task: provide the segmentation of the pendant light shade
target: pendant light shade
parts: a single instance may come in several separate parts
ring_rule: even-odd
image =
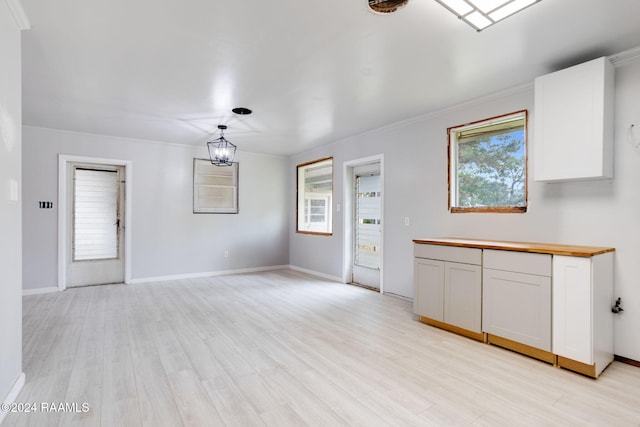
[[[227,129],[227,125],[218,125],[218,129],[220,130],[220,134],[219,138],[207,142],[207,146],[211,163],[216,166],[232,166],[236,150],[236,145],[233,144],[226,139],[223,134],[224,130]]]

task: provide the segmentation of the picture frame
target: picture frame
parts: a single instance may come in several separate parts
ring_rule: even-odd
[[[193,163],[193,214],[200,214],[206,213],[211,214],[237,214],[239,211],[238,203],[239,185],[239,165],[236,161],[229,166],[216,166],[212,164],[209,159],[202,159],[194,158]]]

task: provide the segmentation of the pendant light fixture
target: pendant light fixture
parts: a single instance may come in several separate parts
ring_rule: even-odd
[[[218,129],[220,130],[220,134],[219,138],[207,142],[207,146],[211,163],[216,166],[232,166],[237,147],[226,139],[223,133],[227,126],[225,125],[218,125]]]
[[[409,0],[368,0],[368,4],[369,8],[375,12],[380,13],[391,13],[395,12],[400,8],[406,5]]]

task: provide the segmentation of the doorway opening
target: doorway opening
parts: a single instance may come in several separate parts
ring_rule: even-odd
[[[345,162],[345,197],[344,201],[345,223],[345,239],[344,243],[345,259],[343,278],[346,283],[357,285],[383,293],[383,167],[383,156],[379,155],[349,162]]]
[[[130,282],[130,231],[127,225],[131,216],[131,162],[109,159],[100,159],[60,155],[59,160],[59,212],[58,235],[59,242],[58,283],[59,291],[70,287],[87,286],[104,284],[125,283]]]

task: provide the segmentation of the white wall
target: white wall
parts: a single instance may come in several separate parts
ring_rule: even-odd
[[[334,156],[334,198],[343,204],[343,162],[384,152],[385,165],[384,232],[384,291],[412,297],[412,239],[444,236],[610,246],[616,247],[616,295],[623,298],[625,313],[616,318],[616,354],[640,361],[640,340],[636,325],[640,324],[640,261],[640,151],[628,143],[628,126],[635,121],[636,134],[640,136],[640,59],[618,66],[616,70],[616,95],[615,180],[608,182],[542,184],[531,180],[534,158],[529,155],[529,205],[527,214],[450,214],[447,209],[447,146],[446,131],[449,127],[523,109],[529,110],[529,154],[535,142],[533,127],[535,116],[532,84],[438,113],[346,139],[335,144],[293,156],[289,164],[290,191],[295,194],[295,166],[300,163],[327,156]],[[334,210],[334,234],[330,237],[296,234],[293,220],[290,233],[290,264],[299,267],[338,277],[342,276],[344,216]],[[405,226],[403,222],[406,216],[410,217],[410,226]]]
[[[530,86],[489,101],[459,108],[433,116],[405,122],[376,131],[356,136],[333,145],[297,155],[292,158],[290,168],[293,175],[296,164],[325,156],[334,156],[334,192],[336,201],[343,202],[343,162],[382,153],[384,154],[384,252],[384,291],[408,297],[413,295],[412,239],[438,236],[491,237],[497,239],[527,239],[529,227],[537,227],[536,240],[554,240],[553,209],[540,209],[541,184],[529,181],[530,208],[527,214],[449,214],[447,208],[447,140],[446,131],[448,127],[528,108],[532,120],[533,92]],[[342,245],[344,225],[342,215],[334,211],[334,235],[330,237],[296,234],[292,227],[290,239],[290,264],[334,276],[342,277]],[[404,217],[410,217],[410,226],[404,226]]]
[[[132,225],[132,279],[137,282],[143,279],[275,266],[288,264],[288,250],[289,198],[286,194],[288,176],[286,172],[287,158],[242,152],[235,157],[239,162],[239,214],[192,214],[192,163],[194,157],[207,158],[205,143],[197,147],[125,139],[24,126],[23,163],[24,196],[23,209],[23,261],[24,289],[57,287],[57,194],[58,154],[120,159],[132,161],[133,176]],[[38,201],[54,201],[54,209],[38,209]],[[224,257],[224,250],[229,250],[229,258]]]
[[[12,12],[5,1],[0,1],[0,56],[1,60],[0,73],[0,270],[2,277],[0,284],[0,402],[4,402],[11,392],[16,392],[14,386],[21,376],[22,366],[22,317],[21,288],[22,272],[20,267],[22,262],[21,247],[21,206],[20,202],[21,180],[21,72],[20,29]],[[0,423],[6,413],[0,412]]]

